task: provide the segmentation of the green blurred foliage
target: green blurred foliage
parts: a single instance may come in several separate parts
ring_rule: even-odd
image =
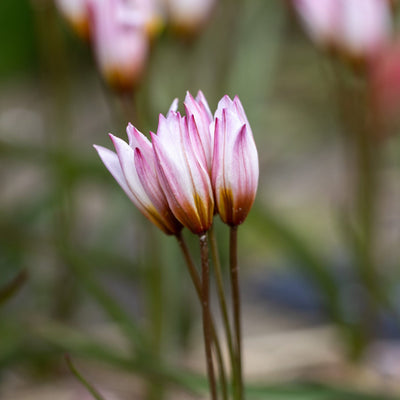
[[[0,6],[0,79],[8,78],[18,73],[25,73],[30,71],[38,66],[38,55],[36,45],[35,33],[33,17],[29,0],[1,0]]]

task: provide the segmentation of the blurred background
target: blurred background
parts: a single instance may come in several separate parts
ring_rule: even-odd
[[[108,399],[186,399],[207,398],[200,310],[176,242],[151,226],[126,197],[101,162],[92,145],[112,147],[107,132],[126,139],[125,128],[130,121],[143,132],[156,131],[159,113],[165,114],[175,96],[182,102],[188,89],[193,95],[202,89],[213,113],[222,95],[240,96],[252,128],[260,157],[259,191],[252,211],[239,231],[239,256],[243,307],[244,367],[249,399],[386,399],[399,397],[400,357],[400,146],[397,113],[400,108],[400,54],[396,41],[396,8],[391,8],[390,34],[381,50],[370,57],[318,38],[292,2],[277,0],[216,0],[201,22],[186,26],[174,19],[172,8],[163,11],[140,73],[128,91],[102,77],[96,45],[78,35],[52,0],[1,0],[0,7],[0,399],[91,399],[68,368],[64,355],[68,353],[81,373]],[[216,220],[220,254],[226,266],[228,229]],[[185,233],[194,254],[198,254],[197,243]],[[145,346],[145,356],[136,350]]]

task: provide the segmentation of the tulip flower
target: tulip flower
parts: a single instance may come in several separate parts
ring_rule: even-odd
[[[236,226],[242,223],[248,215],[255,198],[258,182],[259,173],[258,156],[252,132],[244,110],[237,95],[232,101],[228,96],[224,96],[219,103],[215,115],[214,136],[214,150],[212,168],[212,182],[217,210],[223,222],[231,226]]]
[[[148,35],[152,38],[157,35],[163,26],[164,23],[163,18],[161,11],[161,7],[158,0],[130,0],[135,11],[143,24]]]
[[[216,0],[164,0],[170,22],[175,29],[179,32],[187,34],[194,34],[202,28],[210,17],[213,7],[215,6]]]
[[[128,125],[127,131],[129,139],[129,145],[124,141],[110,134],[110,135],[117,153],[100,146],[94,146],[103,162],[106,167],[131,200],[141,212],[146,217],[164,232],[169,235],[177,235],[181,231],[182,226],[173,215],[157,178],[154,154],[151,144],[147,138],[135,128],[131,125]]]
[[[56,0],[57,7],[61,13],[79,35],[84,38],[89,38],[89,24],[88,20],[89,18],[86,4],[86,0]]]
[[[96,57],[99,68],[106,81],[115,89],[122,92],[129,92],[137,85],[143,74],[147,60],[149,48],[149,39],[147,35],[141,19],[135,11],[131,7],[129,3],[122,0],[87,0],[90,13],[90,22]]]
[[[209,172],[211,172],[212,159],[213,147],[213,138],[211,134],[210,127],[213,120],[213,117],[206,99],[201,91],[199,91],[195,100],[192,96],[188,91],[184,103],[187,116],[188,120],[193,117],[197,127],[200,139],[206,158],[206,166]]]
[[[338,1],[336,0],[293,0],[293,3],[306,29],[313,40],[320,45],[328,45],[333,42],[337,32],[337,15],[339,10]]]
[[[327,47],[333,48],[354,58],[361,58],[370,57],[376,54],[385,43],[389,35],[391,27],[391,13],[389,0],[292,0],[295,8],[300,16],[306,29],[314,41],[318,44]]]
[[[171,109],[166,118],[160,114],[157,135],[151,133],[159,180],[168,201],[169,206],[177,219],[194,233],[199,235],[203,234],[210,228],[213,219],[214,205],[212,190],[210,179],[206,166],[206,159],[194,118],[183,117]]]

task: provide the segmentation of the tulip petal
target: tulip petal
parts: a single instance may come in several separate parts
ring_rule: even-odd
[[[114,145],[120,162],[121,168],[129,188],[136,199],[135,204],[141,211],[143,213],[147,215],[149,213],[145,210],[149,208],[154,208],[151,201],[145,191],[141,183],[136,170],[134,167],[134,152],[132,149],[125,141],[110,134],[110,137]]]
[[[180,231],[182,227],[172,214],[165,196],[160,187],[156,173],[151,165],[146,160],[140,150],[136,148],[134,153],[135,165],[139,179],[144,189],[149,196],[157,212],[153,214],[154,220],[157,220],[156,224],[167,234],[175,234]]]
[[[108,170],[130,199],[132,202],[136,203],[136,200],[131,191],[127,183],[120,164],[118,157],[116,153],[108,149],[97,145],[92,146],[95,148],[101,159]]]

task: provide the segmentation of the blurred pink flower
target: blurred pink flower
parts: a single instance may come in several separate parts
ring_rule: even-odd
[[[79,35],[85,39],[89,37],[89,30],[88,13],[86,4],[86,0],[56,0],[57,7],[66,20],[70,23],[73,28]]]
[[[314,41],[320,45],[331,47],[352,57],[362,58],[375,55],[388,39],[391,29],[391,13],[389,0],[292,0],[295,7],[301,18],[306,29]]]
[[[194,117],[183,117],[178,113],[171,110],[166,118],[160,114],[157,135],[151,134],[157,162],[157,168],[159,180],[166,196],[170,207],[175,216],[183,225],[196,234],[204,234],[212,225],[214,210],[214,203],[210,178],[207,170],[205,155],[196,125]]]
[[[372,102],[380,118],[387,119],[385,118],[391,119],[398,115],[400,108],[400,42],[398,41],[388,46],[382,51],[380,55],[371,62],[369,72],[369,78],[371,89]]]
[[[215,115],[214,140],[214,149],[212,169],[212,182],[217,210],[223,222],[231,226],[240,225],[245,219],[253,204],[257,190],[259,173],[258,156],[252,132],[244,110],[237,95],[233,101],[226,95],[220,101]]]
[[[206,23],[210,17],[213,9],[216,3],[216,0],[163,0],[165,4],[168,16],[171,24],[177,31],[188,34],[192,34],[198,32]]]
[[[139,25],[143,26],[148,35],[151,37],[155,36],[161,29],[164,23],[163,18],[161,7],[159,0],[124,0],[125,2],[126,8],[124,12],[126,18],[128,18],[133,21],[139,26]]]
[[[157,178],[154,153],[151,143],[146,137],[130,124],[126,127],[129,140],[129,145],[124,141],[110,134],[112,140],[116,149],[116,153],[100,146],[94,146],[106,167],[141,213],[168,235],[177,234],[181,231],[182,226],[173,215]]]
[[[146,33],[143,20],[141,15],[133,5],[127,1],[121,0],[87,0],[89,9],[91,33],[96,57],[99,68],[105,79],[113,88],[119,91],[131,91],[139,82],[144,72],[148,56],[149,46],[149,39]]]

